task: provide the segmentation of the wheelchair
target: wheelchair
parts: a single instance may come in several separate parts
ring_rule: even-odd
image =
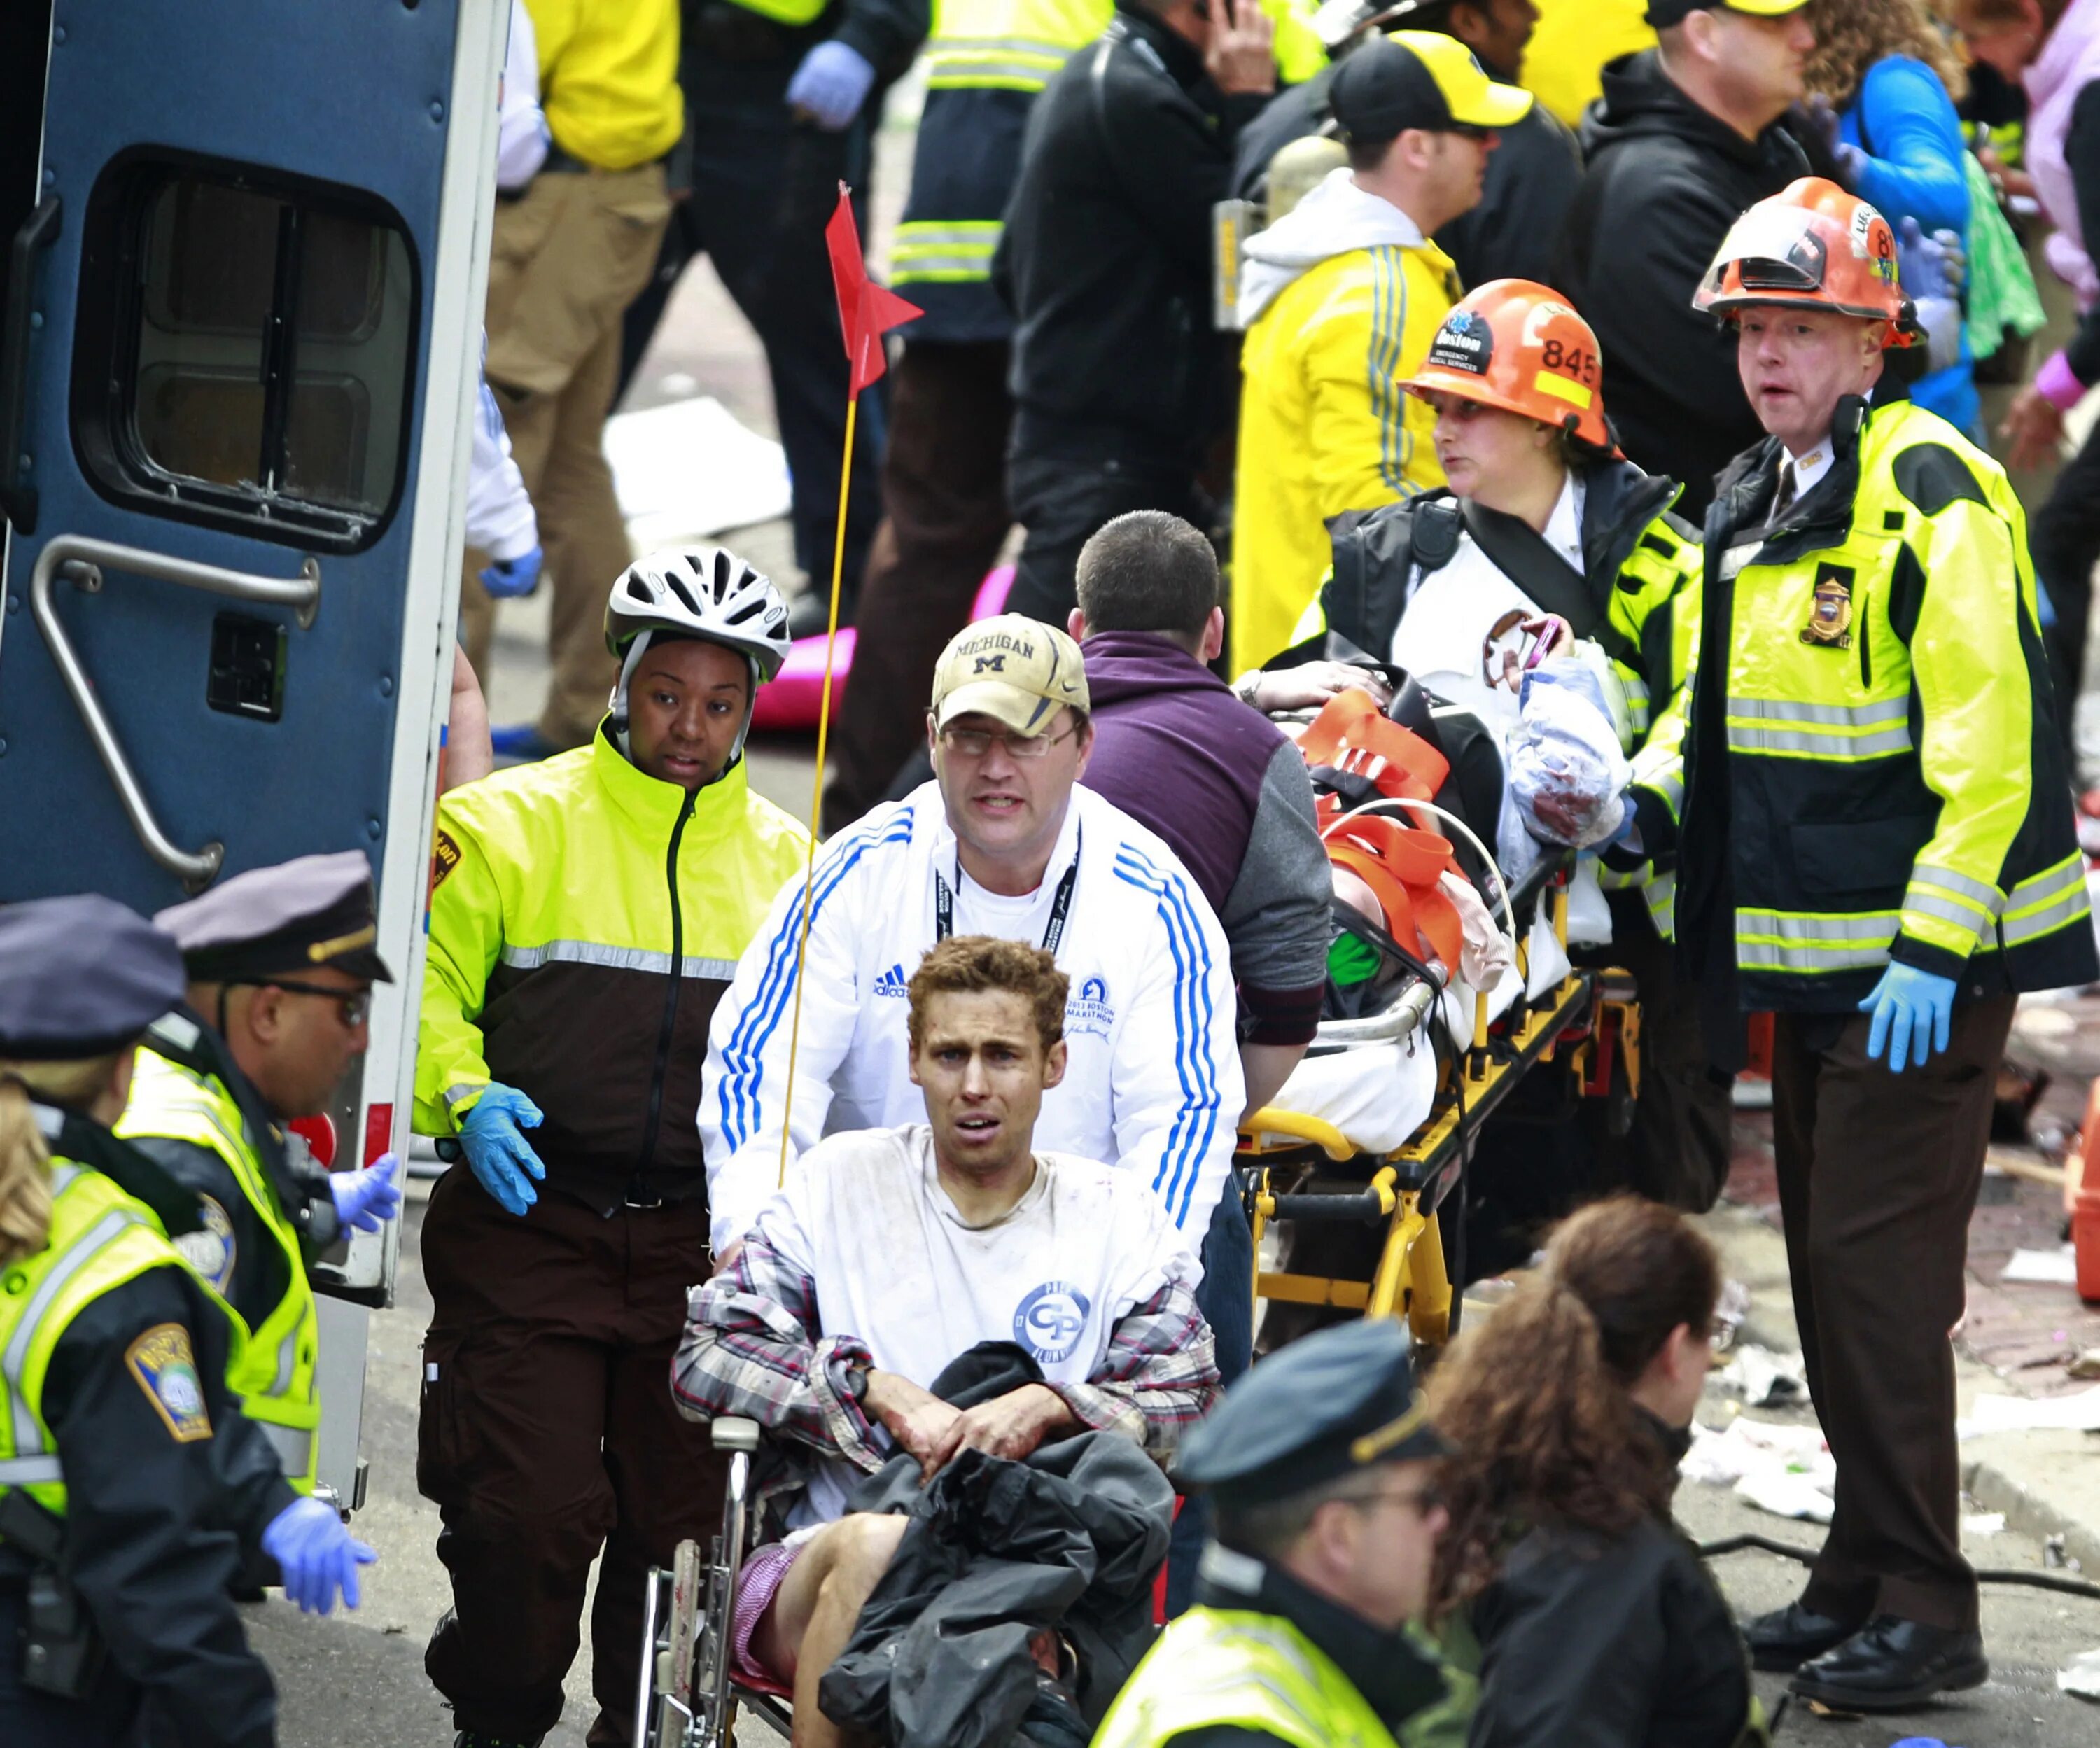
[[[1505,1106],[1525,1078],[1557,1073],[1573,1097],[1612,1100],[1614,1127],[1622,1130],[1639,1086],[1640,1013],[1626,972],[1573,966],[1534,998],[1521,995],[1492,1022],[1476,1001],[1473,1037],[1462,1049],[1439,1035],[1440,988],[1418,976],[1405,978],[1378,1015],[1321,1021],[1309,1058],[1410,1040],[1436,1051],[1435,1094],[1427,1116],[1400,1147],[1383,1150],[1361,1149],[1334,1122],[1298,1110],[1265,1106],[1242,1123],[1233,1165],[1255,1242],[1255,1310],[1269,1303],[1271,1325],[1286,1323],[1290,1338],[1341,1313],[1406,1318],[1414,1341],[1434,1349],[1456,1331],[1462,1278],[1462,1240],[1455,1247],[1446,1214],[1463,1221],[1467,1168],[1481,1125]],[[1532,925],[1543,910],[1564,956],[1572,854],[1546,859],[1509,895],[1519,926],[1516,965],[1529,985]],[[1262,1241],[1273,1226],[1330,1266],[1326,1273],[1261,1267]]]
[[[750,1490],[752,1460],[760,1441],[759,1424],[746,1418],[721,1417],[710,1423],[713,1447],[730,1458],[721,1525],[705,1555],[694,1540],[678,1544],[670,1569],[652,1568],[646,1583],[640,1679],[638,1684],[633,1737],[637,1748],[727,1748],[738,1708],[748,1707],[787,1738],[792,1733],[787,1688],[754,1682],[735,1671],[732,1635],[735,1598],[755,1518]]]

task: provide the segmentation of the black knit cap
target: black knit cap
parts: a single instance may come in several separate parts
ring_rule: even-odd
[[[302,857],[281,864],[249,871],[218,885],[199,897],[158,912],[153,920],[179,943],[191,982],[203,983],[248,982],[302,974],[327,965],[356,978],[390,983],[391,974],[377,951],[375,894],[370,869],[364,854],[355,850]]]
[[[1366,1319],[1316,1332],[1262,1361],[1227,1390],[1220,1407],[1184,1441],[1173,1469],[1177,1484],[1208,1490],[1227,1507],[1286,1497],[1374,1465],[1445,1455],[1452,1448],[1429,1422],[1413,1384],[1410,1340],[1405,1326],[1392,1318]]]
[[[0,1057],[23,1062],[82,1060],[110,1054],[135,1041],[146,1028],[183,999],[186,982],[180,954],[173,939],[124,905],[100,895],[82,894],[0,906]]]

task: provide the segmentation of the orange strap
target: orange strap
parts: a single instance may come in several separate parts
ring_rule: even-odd
[[[1406,727],[1387,719],[1368,693],[1352,687],[1330,700],[1301,735],[1298,744],[1308,766],[1327,766],[1369,779],[1383,796],[1427,801],[1432,798],[1449,776],[1448,760]]]
[[[1449,841],[1430,832],[1405,826],[1391,818],[1365,816],[1352,820],[1326,841],[1330,859],[1359,875],[1372,889],[1387,915],[1388,932],[1404,946],[1414,947],[1418,933],[1455,977],[1462,942],[1462,928],[1456,908],[1436,884],[1440,873],[1455,867]]]

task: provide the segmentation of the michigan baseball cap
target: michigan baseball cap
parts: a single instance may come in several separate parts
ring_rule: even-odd
[[[937,666],[930,704],[937,730],[968,713],[989,714],[1018,735],[1045,734],[1061,707],[1088,713],[1091,707],[1083,658],[1078,646],[1064,631],[1017,614],[1003,614],[972,625],[950,641]]]
[[[1437,131],[1463,128],[1497,129],[1512,125],[1529,113],[1534,100],[1529,91],[1491,80],[1470,49],[1456,38],[1440,33],[1401,30],[1366,41],[1341,61],[1329,92],[1330,112],[1348,139],[1368,143],[1389,139],[1410,129]]]
[[[1648,0],[1645,16],[1649,26],[1661,30],[1680,24],[1694,10],[1727,10],[1749,15],[1765,17],[1783,16],[1802,9],[1808,0]]]

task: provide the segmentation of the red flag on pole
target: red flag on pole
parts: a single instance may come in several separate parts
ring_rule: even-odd
[[[833,274],[845,350],[850,365],[850,391],[854,395],[885,373],[887,356],[880,337],[887,331],[923,314],[921,309],[868,279],[847,185],[841,181],[837,208],[826,227],[826,240]]]

